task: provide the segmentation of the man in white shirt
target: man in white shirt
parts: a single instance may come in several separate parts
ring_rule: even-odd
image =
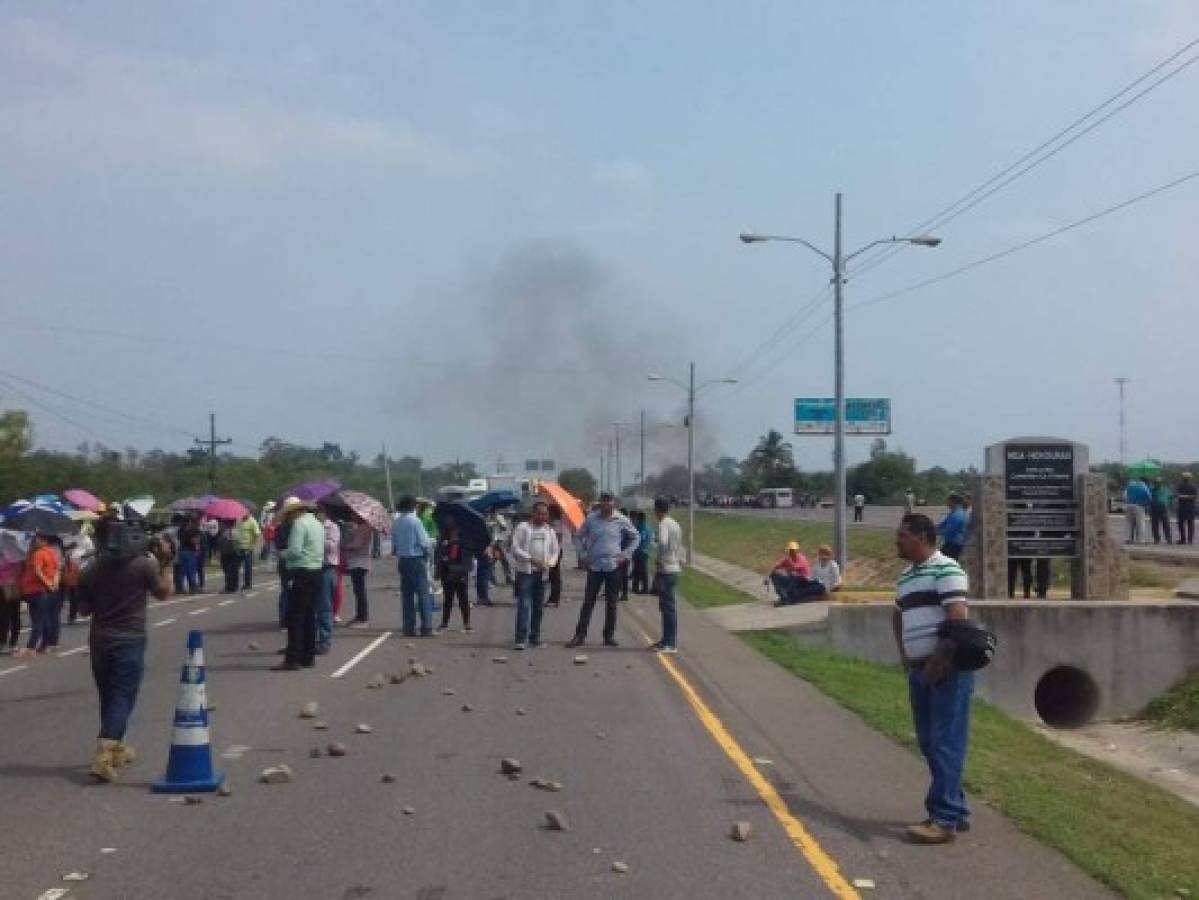
[[[659,605],[662,618],[662,639],[650,648],[657,652],[672,654],[677,653],[677,614],[675,593],[682,569],[683,546],[681,529],[677,521],[669,515],[669,502],[665,497],[659,497],[654,500],[654,512],[658,520],[657,535],[656,583],[659,591]]]
[[[548,508],[546,503],[538,500],[532,507],[530,520],[519,524],[512,537],[511,548],[516,574],[515,592],[517,600],[514,649],[520,651],[526,649],[526,641],[536,648],[544,647],[541,634],[546,579],[551,568],[557,564],[560,554],[560,545],[555,531],[548,523]]]

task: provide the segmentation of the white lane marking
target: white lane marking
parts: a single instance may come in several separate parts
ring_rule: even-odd
[[[62,657],[66,657],[87,651],[88,647],[86,644],[78,647],[58,653],[57,656]]]
[[[187,612],[189,616],[196,616],[208,612],[210,608],[205,607]]]
[[[340,668],[331,674],[330,678],[341,678],[363,659],[367,656],[391,636],[392,632],[388,631],[382,634]]]
[[[259,591],[256,590],[252,591],[243,592],[243,596],[247,598],[251,598],[257,595]]]
[[[220,607],[224,607],[232,604],[236,602],[235,600],[231,599],[220,601],[217,605]]]
[[[0,670],[0,676],[2,676],[19,671],[29,668],[27,664],[17,666],[2,670]]]
[[[152,627],[162,627],[173,623],[177,621],[177,618],[169,618],[154,623]]]

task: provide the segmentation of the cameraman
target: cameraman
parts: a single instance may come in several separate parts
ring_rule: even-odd
[[[117,781],[119,768],[135,760],[134,749],[123,741],[142,679],[147,638],[147,605],[150,594],[161,601],[171,594],[173,552],[169,543],[157,537],[147,539],[139,523],[102,520],[97,530],[100,551],[96,562],[82,573],[78,590],[81,614],[92,615],[89,638],[91,667],[99,698],[101,724],[90,773],[102,782]]]

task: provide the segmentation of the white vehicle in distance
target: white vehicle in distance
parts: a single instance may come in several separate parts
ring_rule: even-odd
[[[757,495],[758,505],[762,508],[791,508],[794,503],[793,492],[791,488],[767,488],[759,491]]]

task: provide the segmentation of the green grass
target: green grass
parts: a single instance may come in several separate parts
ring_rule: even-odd
[[[1191,731],[1199,734],[1199,670],[1195,670],[1172,688],[1165,694],[1151,702],[1145,711],[1144,717],[1151,722],[1164,727]]]
[[[969,791],[1006,815],[1025,832],[1055,848],[1095,878],[1131,898],[1169,898],[1182,888],[1199,897],[1199,809],[1152,785],[1054,743],[986,703],[975,700],[966,781]],[[757,632],[740,635],[754,648],[863,718],[870,726],[914,750],[916,744],[908,707],[906,681],[901,669],[859,661],[828,649],[803,646],[781,632]],[[1191,679],[1188,690],[1190,716],[1199,709],[1199,678]]]
[[[704,609],[753,602],[755,598],[693,568],[685,568],[681,578],[678,591],[694,607]]]

